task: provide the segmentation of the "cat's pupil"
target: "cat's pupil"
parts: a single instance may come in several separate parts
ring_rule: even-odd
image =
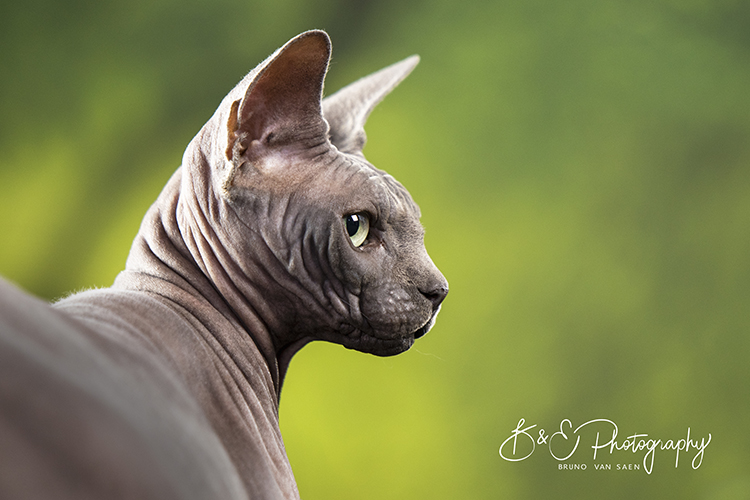
[[[360,216],[356,215],[349,215],[346,219],[346,228],[347,232],[350,237],[354,237],[357,233],[359,229],[360,225]]]

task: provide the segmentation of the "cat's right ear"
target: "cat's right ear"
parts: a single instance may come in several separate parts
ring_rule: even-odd
[[[301,34],[291,40],[251,72],[228,97],[231,103],[226,121],[227,146],[225,152],[226,158],[236,166],[246,161],[251,162],[268,154],[272,149],[295,144],[313,143],[326,135],[328,126],[322,117],[321,104],[323,84],[331,53],[330,39],[324,31],[312,30]]]

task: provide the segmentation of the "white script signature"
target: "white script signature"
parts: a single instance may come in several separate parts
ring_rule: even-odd
[[[569,419],[562,419],[558,431],[550,435],[543,428],[539,428],[537,438],[528,432],[537,427],[536,424],[525,427],[525,419],[521,418],[516,427],[498,449],[500,456],[507,461],[522,461],[531,456],[538,445],[547,445],[551,456],[559,461],[565,461],[571,458],[578,448],[581,441],[582,433],[585,428],[596,429],[596,434],[591,447],[595,461],[600,450],[609,450],[610,456],[616,451],[628,451],[634,454],[646,450],[643,459],[643,466],[648,475],[652,473],[656,450],[675,450],[675,468],[679,465],[680,452],[696,451],[692,461],[692,468],[697,469],[701,466],[705,451],[711,440],[711,433],[706,438],[702,437],[699,442],[691,437],[691,430],[688,426],[686,437],[676,440],[670,439],[666,440],[651,438],[645,433],[635,433],[619,441],[617,439],[619,430],[615,422],[607,419],[594,419],[584,423],[575,428]]]

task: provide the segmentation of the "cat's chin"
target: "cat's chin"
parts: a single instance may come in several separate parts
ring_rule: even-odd
[[[414,344],[415,338],[414,334],[396,338],[386,339],[376,337],[367,334],[363,334],[355,339],[348,338],[343,344],[346,348],[373,355],[384,357],[393,356],[405,352]]]

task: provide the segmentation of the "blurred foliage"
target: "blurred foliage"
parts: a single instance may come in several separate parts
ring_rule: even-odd
[[[327,88],[334,90],[352,80],[415,52],[423,63],[377,110],[368,124],[367,158],[405,183],[421,206],[430,254],[452,284],[436,328],[407,354],[382,360],[321,343],[306,347],[292,363],[281,402],[282,429],[303,498],[469,498],[675,498],[716,500],[750,498],[750,452],[747,446],[750,400],[750,4],[737,0],[637,0],[365,2],[284,0],[276,2],[142,0],[117,2],[27,0],[0,4],[0,273],[49,299],[82,287],[109,285],[123,265],[143,213],[178,164],[186,144],[242,75],[297,32],[312,28],[327,29],[335,47]],[[612,419],[626,436],[637,431],[665,439],[682,439],[688,426],[697,436],[713,435],[700,469],[692,470],[687,458],[676,469],[668,452],[657,454],[654,473],[601,471],[559,471],[555,460],[541,452],[518,464],[501,460],[497,449],[522,417],[554,433],[561,420]],[[609,462],[640,463],[639,455]]]

